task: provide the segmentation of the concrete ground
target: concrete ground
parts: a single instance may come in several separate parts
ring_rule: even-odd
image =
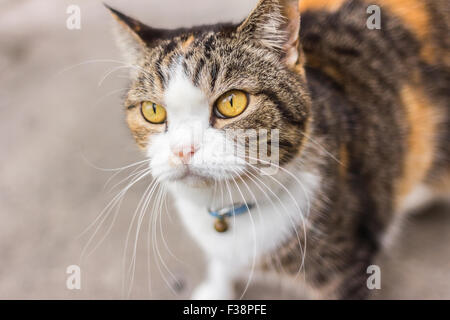
[[[111,60],[121,59],[110,32],[112,20],[100,1],[84,0],[33,1],[29,0],[0,0],[0,217],[0,299],[108,299],[129,297],[135,299],[171,299],[186,298],[203,276],[203,261],[200,252],[184,231],[170,205],[151,234],[154,246],[147,247],[147,221],[143,222],[136,251],[136,270],[133,280],[122,276],[122,263],[131,261],[131,251],[123,258],[127,232],[136,206],[148,182],[136,186],[127,194],[109,234],[95,251],[81,263],[82,289],[70,291],[66,287],[66,266],[80,263],[80,254],[96,227],[78,237],[95,219],[119,188],[110,193],[104,185],[113,172],[97,168],[117,168],[143,159],[126,127],[120,98],[126,88],[126,71],[118,70],[99,83],[104,75],[118,65]],[[378,294],[379,298],[450,299],[450,211],[448,207],[437,207],[411,217],[403,227],[396,243],[379,258],[382,272],[382,289]],[[238,21],[248,13],[256,1],[231,0],[223,1],[199,0],[160,0],[124,2],[109,0],[108,3],[155,26],[172,27],[229,20]],[[252,284],[245,298],[295,298],[294,290],[283,288],[278,283],[258,280]],[[81,30],[67,30],[66,25],[68,4],[78,4],[81,9]],[[107,219],[88,249],[92,249],[106,233],[113,220]],[[110,188],[133,170],[128,170],[110,182]],[[134,247],[136,225],[134,223],[129,242]],[[132,282],[132,290],[123,290],[122,281],[127,289]]]

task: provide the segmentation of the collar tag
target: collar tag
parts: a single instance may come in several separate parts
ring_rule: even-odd
[[[215,231],[222,233],[228,231],[228,224],[226,218],[243,214],[247,212],[252,209],[254,205],[250,204],[243,204],[239,203],[233,205],[229,207],[225,207],[217,210],[208,209],[208,213],[212,216],[216,218],[214,225]]]

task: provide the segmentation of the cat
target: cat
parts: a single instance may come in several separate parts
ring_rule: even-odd
[[[131,68],[131,85],[125,100],[127,122],[138,145],[146,154],[153,177],[170,190],[185,227],[205,253],[208,265],[204,280],[193,292],[193,299],[239,299],[232,283],[242,274],[251,280],[254,269],[275,273],[281,278],[304,283],[312,298],[333,299],[364,299],[370,297],[367,281],[367,271],[402,213],[434,199],[450,197],[450,38],[450,3],[437,0],[260,0],[245,20],[237,24],[221,24],[168,30],[151,27],[108,7],[117,22],[119,43]],[[250,129],[268,133],[256,139],[277,154],[277,163],[262,161],[255,164],[246,152],[240,157],[220,146],[238,143],[225,133]],[[367,28],[369,5],[378,5],[381,13],[380,29]],[[276,169],[267,174],[262,167]],[[241,147],[248,148],[247,140]]]

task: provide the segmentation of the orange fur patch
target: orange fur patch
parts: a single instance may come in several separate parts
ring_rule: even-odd
[[[299,8],[300,12],[304,12],[308,10],[323,10],[334,11],[338,10],[341,6],[346,0],[299,0]]]
[[[406,155],[404,162],[403,174],[397,185],[397,203],[401,201],[413,188],[425,178],[433,162],[435,150],[435,140],[437,119],[434,108],[430,104],[422,91],[417,87],[406,85],[401,92],[401,99],[407,113],[408,133]]]
[[[319,59],[315,56],[311,55],[307,55],[305,58],[305,63],[307,66],[319,69],[330,77],[335,80],[340,81],[342,80],[342,77],[341,73],[332,66],[326,64],[326,61],[321,60]]]
[[[428,12],[425,1],[419,0],[376,0],[375,2],[379,4],[383,11],[383,7],[388,9],[391,13],[400,18],[403,22],[418,38],[423,39],[428,35],[429,29],[429,19]]]
[[[187,40],[183,42],[181,46],[182,46],[182,50],[185,51],[186,51],[186,50],[192,43],[195,39],[194,35],[191,35]]]
[[[143,116],[141,114],[140,109],[137,107],[127,111],[126,117],[127,123],[138,145],[141,149],[145,149],[149,143],[149,139],[152,134],[160,133],[164,130],[164,126],[160,125],[153,125],[144,120]]]
[[[421,56],[426,62],[431,63],[435,62],[436,56],[436,48],[429,39],[430,29],[430,18],[426,4],[426,2],[422,0],[375,0],[374,2],[381,6],[381,13],[385,8],[392,14],[398,17],[407,28],[415,35],[422,45]]]

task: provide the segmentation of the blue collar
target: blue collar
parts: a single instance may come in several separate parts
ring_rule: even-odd
[[[253,208],[255,206],[252,204],[245,204],[237,203],[239,204],[234,204],[228,207],[225,207],[221,209],[216,210],[210,209],[208,209],[208,213],[212,216],[216,218],[222,218],[235,216],[243,214],[247,212]]]

